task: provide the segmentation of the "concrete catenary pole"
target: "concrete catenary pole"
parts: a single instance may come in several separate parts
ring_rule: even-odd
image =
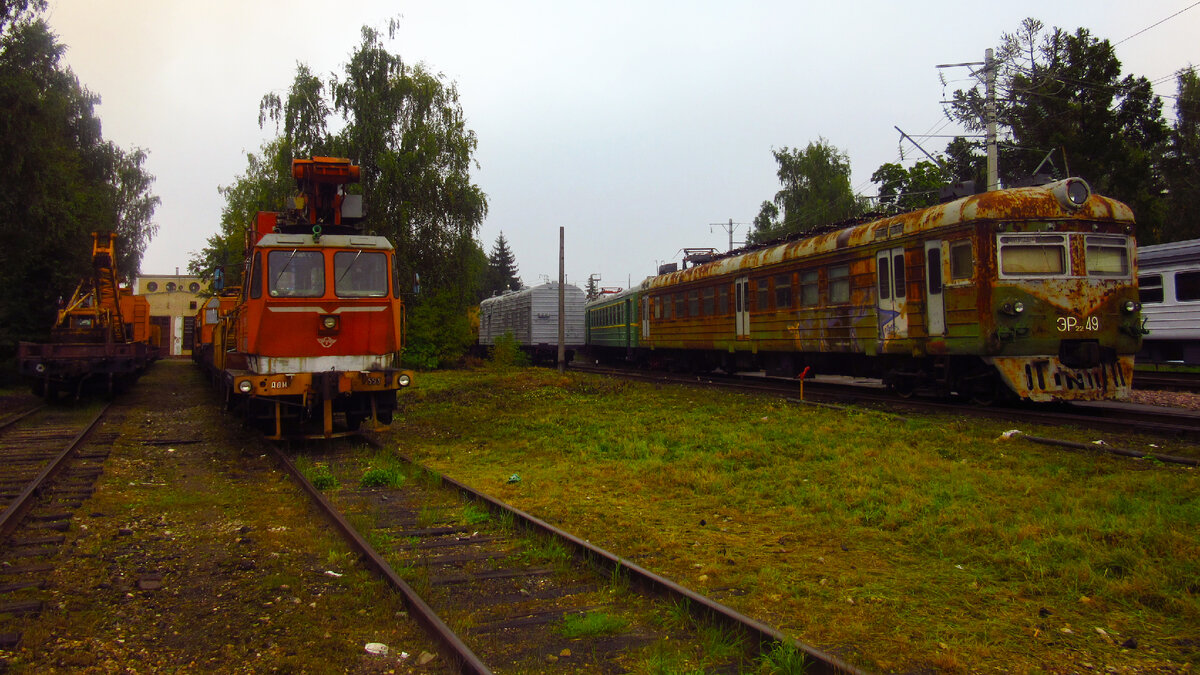
[[[564,252],[565,248],[564,227],[560,225],[559,236],[559,266],[558,289],[558,345],[557,360],[558,370],[561,375],[565,370],[565,283]]]
[[[987,191],[993,191],[998,189],[997,133],[997,113],[995,85],[996,77],[996,65],[993,59],[993,49],[986,49],[985,54],[986,100],[987,134],[986,142],[987,150]]]

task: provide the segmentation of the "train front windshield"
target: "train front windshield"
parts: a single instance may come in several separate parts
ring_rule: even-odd
[[[1126,236],[1101,234],[1090,235],[1044,234],[1002,234],[997,237],[1000,277],[1005,278],[1062,278],[1081,275],[1077,271],[1089,277],[1131,279],[1130,252],[1130,240]],[[1084,259],[1073,265],[1071,237],[1083,237],[1082,246],[1074,249],[1084,251]]]

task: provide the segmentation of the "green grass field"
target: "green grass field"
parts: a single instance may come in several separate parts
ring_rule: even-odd
[[[839,411],[747,395],[619,381],[583,374],[516,368],[426,373],[402,398],[403,408],[389,434],[402,453],[797,637],[871,670],[1057,672],[1094,668],[1170,671],[1200,660],[1200,474],[1192,468],[1051,448],[999,437],[1015,425],[953,417],[901,418],[877,412]],[[1126,437],[1108,440],[1115,445],[1156,443],[1158,452],[1197,456],[1200,449],[1176,442]],[[1085,441],[1099,440],[1087,430],[1029,428],[1026,433]]]

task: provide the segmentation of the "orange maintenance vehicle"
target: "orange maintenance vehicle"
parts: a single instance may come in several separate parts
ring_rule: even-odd
[[[394,248],[386,238],[361,233],[362,196],[347,194],[344,186],[359,181],[359,167],[345,158],[316,157],[293,161],[292,173],[299,191],[283,212],[259,212],[248,234],[242,286],[230,308],[224,298],[215,299],[216,320],[211,329],[211,346],[203,349],[203,365],[211,370],[224,395],[228,409],[239,411],[274,439],[289,437],[331,437],[356,431],[366,421],[374,429],[391,422],[397,403],[397,392],[411,383],[412,373],[400,369],[405,317],[397,276]]]
[[[19,372],[31,381],[34,393],[52,401],[65,392],[77,399],[87,391],[119,392],[131,385],[158,356],[156,328],[151,325],[149,304],[144,297],[134,295],[130,289],[119,285],[116,273],[115,235],[110,232],[95,232],[93,236],[93,272],[79,284],[69,302],[60,307],[48,343],[19,342],[17,359]]]

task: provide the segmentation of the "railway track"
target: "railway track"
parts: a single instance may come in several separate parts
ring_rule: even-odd
[[[1188,392],[1195,393],[1200,392],[1200,373],[1155,371],[1149,370],[1135,370],[1133,381],[1133,388],[1147,390],[1159,390]]]
[[[40,613],[43,607],[42,592],[63,543],[73,515],[90,495],[117,434],[98,431],[109,412],[107,405],[91,416],[81,415],[78,411],[33,409],[0,422],[0,464],[7,469],[0,480],[0,585],[0,650],[13,648],[19,643],[24,620]],[[0,658],[0,671],[5,662]]]
[[[402,458],[388,453],[374,437],[365,436],[373,450],[354,449],[346,443],[305,448],[302,468],[277,446],[276,457],[365,561],[404,595],[411,614],[440,643],[443,656],[464,673],[537,672],[549,667],[567,672],[605,673],[647,670],[647,663],[670,664],[670,670],[738,673],[753,669],[766,658],[785,668],[803,659],[809,673],[855,673],[862,672],[829,654],[790,639],[779,632],[539,520],[454,481],[407,463],[401,482],[387,487],[361,487],[367,474]],[[306,476],[315,476],[333,495],[329,498]]]

